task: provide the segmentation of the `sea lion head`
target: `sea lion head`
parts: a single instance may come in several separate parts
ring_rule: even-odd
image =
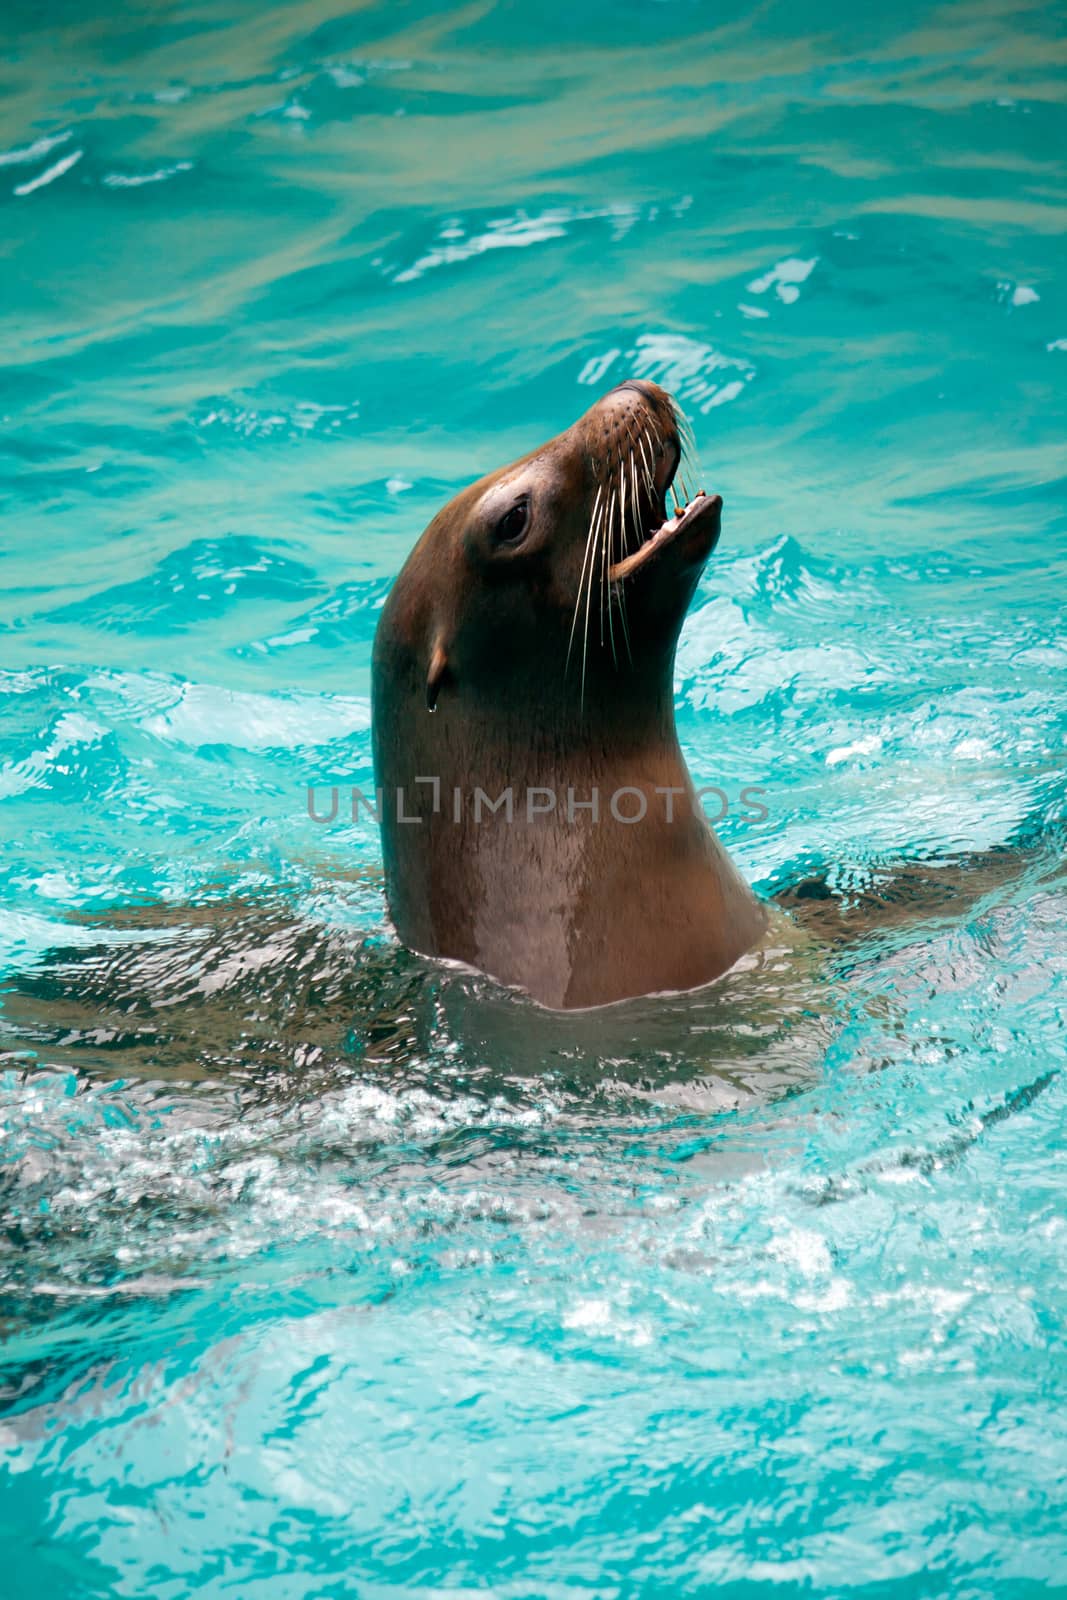
[[[719,536],[722,499],[701,490],[682,508],[667,509],[682,457],[684,422],[669,395],[655,384],[637,379],[624,382],[599,399],[573,425],[536,450],[465,488],[435,516],[412,553],[390,597],[389,635],[418,665],[429,710],[454,697],[489,714],[520,705],[526,718],[540,704],[564,724],[574,716],[587,723],[599,709],[633,707],[632,689],[669,691],[676,639],[701,571]]]

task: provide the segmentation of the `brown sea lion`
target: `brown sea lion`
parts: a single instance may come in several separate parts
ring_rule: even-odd
[[[654,384],[633,380],[614,388],[554,440],[464,489],[434,518],[411,553],[391,592],[377,628],[373,670],[373,733],[388,902],[399,939],[423,954],[464,962],[556,1009],[589,1007],[643,994],[696,988],[722,975],[766,933],[767,911],[741,879],[703,814],[677,740],[672,697],[676,641],[702,569],[719,538],[721,499],[701,492],[669,518],[666,504],[682,455],[680,419],[669,396]]]

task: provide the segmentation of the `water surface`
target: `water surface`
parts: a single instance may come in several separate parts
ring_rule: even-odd
[[[1067,674],[1063,437],[1067,336],[1062,18],[1051,4],[715,6],[691,3],[154,5],[33,7],[8,5],[1,76],[0,768],[2,1541],[11,1593],[50,1596],[723,1595],[1037,1596],[1067,1587],[1063,1347],[1065,903],[1059,860]],[[908,925],[817,972],[793,969],[692,1002],[641,1002],[620,1021],[549,1018],[481,980],[429,969],[397,948],[385,923],[373,825],[308,819],[306,785],[370,784],[369,654],[380,604],[417,532],[459,486],[560,430],[612,382],[637,373],[666,384],[687,406],[725,530],[684,632],[676,670],[679,731],[700,782],[766,789],[766,822],[731,811],[720,832],[762,890],[818,869],[844,889],[900,858],[1015,850],[1019,867],[959,910]]]

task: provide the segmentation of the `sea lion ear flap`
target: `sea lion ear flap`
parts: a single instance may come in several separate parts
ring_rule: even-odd
[[[436,709],[438,696],[443,682],[448,671],[448,661],[443,643],[439,637],[435,644],[431,655],[426,685],[426,700],[427,708],[432,714]]]

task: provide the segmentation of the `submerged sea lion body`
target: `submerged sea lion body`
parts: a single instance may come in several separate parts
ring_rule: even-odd
[[[463,490],[430,524],[407,561],[382,612],[374,652],[374,746],[389,906],[400,940],[424,954],[465,962],[555,1008],[594,1006],[642,994],[694,988],[721,975],[764,936],[767,914],[740,877],[702,814],[678,744],[673,709],[673,655],[687,608],[719,532],[720,500],[700,493],[683,513],[667,520],[664,501],[682,455],[677,420],[669,396],[652,384],[632,382],[615,389],[549,444]]]

